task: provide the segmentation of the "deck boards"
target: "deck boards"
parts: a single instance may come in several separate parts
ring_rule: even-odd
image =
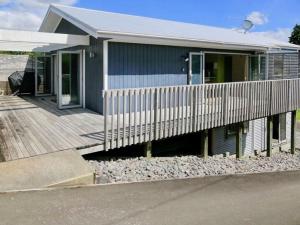
[[[103,116],[91,111],[84,109],[71,109],[61,110],[57,109],[56,104],[52,102],[50,97],[42,97],[36,98],[32,97],[0,96],[0,146],[1,154],[5,161],[9,161],[68,149],[84,149],[89,147],[102,146],[103,142],[104,120]]]

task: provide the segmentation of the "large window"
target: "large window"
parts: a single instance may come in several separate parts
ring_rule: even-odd
[[[203,82],[203,57],[202,53],[190,53],[190,79],[190,84],[202,84]]]
[[[277,78],[281,78],[283,77],[284,65],[283,58],[283,54],[276,54],[274,58],[274,76]]]
[[[253,81],[260,80],[265,80],[266,78],[266,56],[264,55],[252,55],[254,56],[250,56],[249,80]]]

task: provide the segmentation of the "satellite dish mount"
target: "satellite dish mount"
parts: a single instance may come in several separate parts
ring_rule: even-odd
[[[246,18],[243,22],[242,27],[244,31],[244,33],[246,33],[254,26],[253,22],[247,19]]]

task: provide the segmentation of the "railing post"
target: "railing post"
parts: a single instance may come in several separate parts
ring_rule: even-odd
[[[153,157],[152,156],[152,142],[150,141],[146,142],[144,144],[144,157],[149,158]]]
[[[270,117],[267,117],[267,157],[270,157],[272,154],[272,146],[273,130],[273,125],[272,116],[268,116]]]
[[[242,123],[237,123],[236,139],[236,158],[239,159],[243,156],[243,152],[242,139],[243,138],[242,135],[243,128],[242,127]]]
[[[104,149],[107,150],[108,150],[108,142],[107,144],[108,140],[108,113],[109,115],[108,108],[108,96],[107,91],[104,91],[104,121],[105,119],[104,126]]]
[[[157,113],[158,115],[158,88],[155,88],[154,97],[154,140],[157,140],[157,129],[158,117]]]
[[[204,157],[202,158],[207,159],[208,157],[208,130],[203,130],[200,134],[201,139],[200,141],[201,147],[200,151],[201,149],[201,157]]]
[[[193,94],[192,102],[193,100],[193,107],[191,115],[192,117],[192,132],[196,131],[196,120],[197,122],[196,117],[197,114],[196,109],[196,105],[198,104],[197,99],[197,95],[196,97],[197,91],[196,87],[192,89],[193,91],[192,96]]]
[[[227,123],[227,102],[228,94],[227,90],[228,88],[227,86],[229,85],[225,84],[224,87],[224,93],[222,97],[223,97],[222,102],[223,102],[223,106],[222,108],[224,109],[222,109],[224,113],[223,114],[223,125],[226,125]]]
[[[296,121],[296,110],[294,110],[293,112],[292,110],[291,121],[291,154],[295,154],[295,137]]]

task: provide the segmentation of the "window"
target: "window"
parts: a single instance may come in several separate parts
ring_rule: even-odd
[[[280,78],[284,77],[283,76],[284,65],[283,60],[283,54],[276,54],[274,58],[274,76]]]
[[[252,55],[254,56],[250,56],[249,79],[249,80],[253,81],[260,80],[265,80],[266,78],[266,56],[264,55]]]

